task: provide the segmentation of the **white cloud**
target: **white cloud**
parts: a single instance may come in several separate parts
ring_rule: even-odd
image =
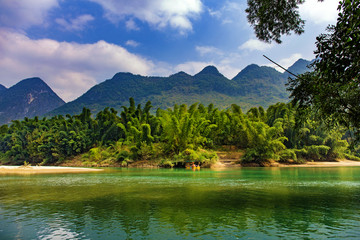
[[[84,29],[89,22],[94,20],[94,17],[88,14],[83,15],[76,17],[78,18],[68,20],[61,18],[59,18],[55,19],[56,23],[57,23],[62,26],[65,30],[70,31],[80,31]]]
[[[214,10],[210,8],[206,9],[208,10],[209,15],[213,17],[220,18],[222,16],[222,12],[219,10]]]
[[[101,5],[105,11],[105,15],[111,22],[117,23],[127,17],[131,17],[136,18],[153,26],[160,29],[164,28],[168,26],[180,30],[181,33],[192,30],[192,25],[190,20],[198,16],[202,10],[202,5],[201,0],[144,0],[131,1],[125,0],[90,0]]]
[[[239,47],[239,49],[244,50],[254,51],[255,50],[260,51],[264,51],[270,49],[274,45],[266,43],[256,39],[250,39],[247,41]]]
[[[183,71],[191,75],[197,74],[199,72],[204,68],[207,66],[212,65],[214,65],[214,63],[210,62],[204,62],[190,61],[188,62],[184,62],[186,63],[179,64],[174,67],[175,72]]]
[[[198,73],[204,68],[207,66],[211,65],[216,67],[219,71],[222,74],[229,79],[232,79],[240,70],[237,68],[232,67],[227,61],[215,62],[209,62],[193,61],[189,61],[176,65],[174,68],[173,72],[176,72],[183,71],[191,75],[194,75]]]
[[[48,12],[52,9],[59,6],[58,4],[58,0],[38,0],[34,1],[26,0],[0,0],[0,24],[2,27],[6,27],[22,29],[26,29],[34,25],[46,25],[47,21]]]
[[[139,43],[133,40],[130,40],[126,41],[125,45],[133,47],[135,47],[139,46]]]
[[[303,58],[302,54],[298,53],[295,53],[290,56],[291,57],[280,59],[277,63],[286,69],[287,69],[291,66],[298,60],[301,58]],[[272,63],[270,63],[265,66],[269,66],[274,68],[278,71],[280,72],[284,72],[284,70],[276,65]]]
[[[338,13],[337,9],[338,3],[339,5],[339,0],[327,0],[322,2],[318,2],[318,0],[307,0],[304,4],[300,5],[299,9],[301,17],[307,21],[314,22],[312,23],[319,24],[332,24],[336,23]]]
[[[16,83],[22,79],[36,76],[40,77],[45,81],[66,101],[72,100],[85,92],[96,83],[112,77],[117,72],[131,72],[135,74],[150,75],[154,69],[154,65],[151,61],[131,53],[122,47],[102,41],[92,44],[82,44],[63,42],[47,39],[33,40],[20,33],[13,33],[0,28],[0,77],[3,85],[9,87]]]
[[[137,26],[137,25],[135,21],[132,19],[128,19],[130,20],[126,21],[125,25],[128,30],[133,30],[137,31],[141,29]]]
[[[212,46],[196,46],[195,48],[198,53],[202,56],[213,54],[211,55],[223,55],[223,52],[219,49]]]
[[[231,24],[235,22],[242,22],[245,18],[246,20],[245,13],[245,9],[247,5],[243,3],[239,3],[238,1],[224,1],[224,3],[222,7],[217,9],[213,9],[209,8],[207,9],[210,16],[214,17],[220,20],[222,24]]]

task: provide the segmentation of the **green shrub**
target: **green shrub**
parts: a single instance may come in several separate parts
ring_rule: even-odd
[[[253,162],[258,163],[264,160],[263,158],[262,160],[262,155],[255,150],[257,149],[248,149],[243,157],[241,161],[244,163],[249,163]]]
[[[286,149],[280,153],[279,163],[280,162],[288,162],[292,160],[295,162],[297,162],[297,157],[294,150],[292,149]]]
[[[344,156],[345,158],[349,160],[360,161],[360,157],[354,156],[355,155],[345,153]]]
[[[130,154],[129,152],[125,150],[122,150],[117,154],[116,159],[119,163],[120,162],[126,161],[130,159]]]
[[[162,159],[158,165],[161,167],[170,168],[171,168],[175,165],[173,161],[168,159],[163,159],[163,161]]]
[[[307,146],[306,148],[308,153],[307,155],[307,159],[317,161],[322,161],[328,159],[328,153],[330,149],[330,147],[323,145],[313,145],[311,146]]]
[[[208,151],[203,149],[200,149],[196,151],[188,148],[189,149],[186,149],[177,155],[174,156],[175,161],[178,162],[192,162],[209,163],[213,163],[217,161],[218,159],[218,157],[216,153],[212,151]]]
[[[294,149],[294,153],[296,154],[297,159],[307,159],[308,155],[308,151],[307,150],[303,148],[304,149]]]

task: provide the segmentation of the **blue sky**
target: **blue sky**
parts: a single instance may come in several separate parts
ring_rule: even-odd
[[[10,87],[22,79],[39,76],[62,98],[66,101],[74,100],[94,85],[112,77],[116,72],[130,72],[136,74],[156,76],[168,76],[181,70],[193,75],[208,65],[214,65],[227,77],[231,79],[246,66],[253,63],[260,65],[273,66],[261,55],[265,54],[286,67],[291,66],[298,58],[312,59],[317,35],[324,32],[327,25],[336,23],[338,0],[329,0],[319,3],[315,0],[307,0],[300,8],[300,13],[306,21],[305,34],[285,36],[281,45],[275,43],[266,44],[257,40],[252,29],[247,22],[245,12],[247,0],[76,0],[0,0],[0,84]]]

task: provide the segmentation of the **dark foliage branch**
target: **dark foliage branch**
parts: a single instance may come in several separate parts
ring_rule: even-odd
[[[290,80],[289,85],[289,90],[292,91],[291,95],[293,102],[299,104],[300,108],[313,107],[318,111],[321,116],[328,120],[338,122],[351,128],[360,129],[360,25],[360,1],[352,1],[348,0],[340,2],[338,9],[340,12],[335,26],[329,26],[326,33],[317,37],[316,48],[316,59],[313,65],[315,72],[305,74],[298,78]]]
[[[247,17],[248,21],[254,29],[257,38],[266,42],[270,42],[274,41],[281,44],[281,35],[289,35],[292,31],[296,34],[301,35],[304,31],[305,21],[301,17],[298,10],[299,5],[305,2],[305,0],[248,0],[248,8],[246,9]]]

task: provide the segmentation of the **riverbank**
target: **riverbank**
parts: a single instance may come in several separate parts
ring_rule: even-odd
[[[86,168],[80,167],[63,167],[43,166],[0,166],[0,174],[5,174],[9,173],[14,174],[35,174],[42,173],[40,174],[61,173],[79,173],[92,172],[96,172],[103,171],[103,169]]]
[[[41,174],[64,173],[83,173],[104,171],[104,169],[89,168],[83,167],[80,165],[73,164],[71,167],[57,166],[0,166],[0,174]],[[360,161],[355,161],[342,159],[337,161],[327,162],[308,162],[300,164],[287,164],[275,162],[271,162],[265,165],[260,166],[259,164],[241,164],[237,163],[229,164],[225,164],[220,161],[210,166],[211,169],[227,169],[231,168],[252,167],[360,167]],[[134,168],[155,168],[159,167],[154,165],[148,164],[134,164],[127,167]],[[110,167],[121,167],[119,166],[107,166]]]
[[[278,167],[319,167],[347,167],[360,166],[360,162],[359,161],[355,161],[343,159],[339,160],[330,162],[307,162],[303,164],[278,164]]]
[[[220,161],[219,161],[211,166],[212,169],[225,169],[230,168],[251,167],[360,167],[360,163],[359,161],[355,161],[343,159],[339,159],[341,160],[333,161],[309,162],[301,163],[302,164],[286,163],[279,163],[274,161],[274,162],[263,163],[262,165],[255,163],[251,163],[243,164],[237,163],[229,164],[225,163],[225,164]]]

